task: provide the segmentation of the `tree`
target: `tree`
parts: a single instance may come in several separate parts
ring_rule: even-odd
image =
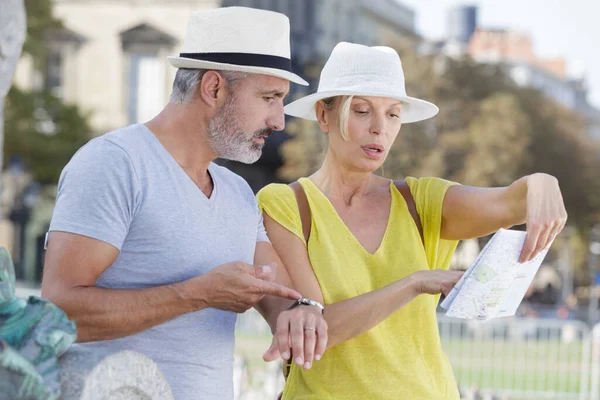
[[[24,0],[27,13],[27,37],[23,49],[24,52],[32,55],[40,55],[35,61],[42,61],[47,55],[47,46],[44,38],[48,29],[62,27],[62,22],[54,17],[52,10],[52,2],[49,0]]]
[[[463,168],[457,175],[457,180],[480,186],[509,186],[522,171],[521,162],[527,158],[527,151],[531,138],[531,124],[529,116],[522,111],[518,100],[515,95],[510,93],[499,92],[485,98],[480,103],[478,113],[474,116],[466,132],[467,138],[466,143],[470,150],[466,154]]]
[[[0,3],[0,150],[3,150],[4,114],[4,109],[5,97],[10,87],[17,61],[20,56],[25,38],[26,26],[25,12],[22,0],[5,0]],[[2,165],[2,152],[0,152],[0,165]]]
[[[439,106],[440,112],[436,118],[422,123],[404,125],[381,172],[385,176],[399,178],[406,176],[437,176],[471,185],[494,186],[507,185],[522,176],[536,172],[545,172],[556,176],[560,182],[570,221],[583,232],[592,224],[600,221],[600,182],[595,176],[600,168],[600,148],[586,136],[583,121],[576,113],[549,99],[537,90],[515,86],[502,65],[485,65],[477,63],[468,57],[453,59],[441,56],[426,56],[419,54],[415,46],[402,45],[398,50],[402,59],[409,94],[432,101]],[[286,144],[284,151],[285,162],[282,178],[294,180],[319,168],[325,145],[315,123],[294,121],[301,133]]]
[[[87,121],[87,115],[83,114],[77,106],[66,104],[47,90],[43,89],[28,92],[13,86],[8,95],[6,111],[6,134],[4,152],[4,164],[14,155],[18,154],[35,180],[43,184],[51,184],[57,182],[62,169],[72,156],[89,138],[91,130]],[[52,16],[52,2],[48,0],[25,0],[27,15],[27,38],[22,50],[31,56],[38,71],[45,70],[47,54],[46,35],[49,29],[56,29],[62,26],[61,22]]]
[[[586,136],[584,122],[580,116],[558,104],[547,100],[537,91],[527,89],[520,92],[520,105],[524,112],[528,114],[532,123],[531,140],[527,153],[527,157],[522,163],[521,173],[524,175],[535,172],[545,172],[557,177],[560,183],[570,222],[576,225],[584,231],[595,223],[600,222],[600,182],[597,178],[597,172],[600,168],[600,145]]]
[[[7,133],[5,150],[7,154],[19,154],[34,179],[42,184],[49,184],[56,183],[63,168],[77,150],[87,142],[90,129],[85,117],[79,111],[76,106],[65,104],[48,91],[34,92],[26,92],[14,87],[9,92],[7,108],[6,129]]]

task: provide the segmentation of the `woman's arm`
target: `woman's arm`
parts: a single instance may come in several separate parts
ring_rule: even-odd
[[[557,179],[550,175],[538,173],[521,178],[509,186],[498,188],[486,188],[463,186],[453,186],[448,189],[443,203],[441,237],[450,240],[461,240],[480,237],[494,232],[501,228],[508,228],[515,225],[527,223],[527,236],[520,259],[521,262],[530,260],[549,245],[555,236],[563,229],[567,219],[567,215]]]
[[[328,336],[327,349],[358,336],[376,326],[393,313],[404,306],[420,294],[432,294],[447,293],[456,283],[463,273],[458,271],[427,270],[418,272],[382,288],[362,295],[332,304],[326,305],[324,314],[328,327]],[[323,298],[321,290],[312,268],[306,249],[301,239],[296,236],[265,214],[264,219],[268,235],[275,249],[280,256],[294,286],[303,296],[323,303]],[[280,334],[278,328],[276,335]],[[280,343],[285,339],[281,338]]]

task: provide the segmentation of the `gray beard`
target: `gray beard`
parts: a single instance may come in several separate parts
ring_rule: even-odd
[[[211,147],[220,158],[250,164],[256,162],[260,157],[262,153],[263,144],[257,143],[252,139],[261,132],[245,133],[237,116],[237,110],[235,104],[235,99],[231,94],[225,104],[214,118],[209,121],[208,126],[209,143]]]

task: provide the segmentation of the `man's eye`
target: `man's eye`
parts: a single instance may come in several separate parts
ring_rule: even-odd
[[[264,97],[265,101],[270,102],[274,101],[275,98],[273,97]]]

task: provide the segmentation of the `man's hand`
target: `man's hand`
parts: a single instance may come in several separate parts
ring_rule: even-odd
[[[279,284],[272,282],[273,268],[269,266],[259,266],[255,267],[241,262],[232,262],[219,266],[202,276],[190,279],[188,288],[192,291],[192,295],[197,294],[208,307],[240,313],[244,312],[256,305],[265,295],[269,295],[294,300],[301,298],[301,294],[294,290]]]
[[[327,324],[320,309],[314,306],[300,305],[290,310],[284,311],[278,316],[276,330],[271,345],[262,358],[267,362],[275,360],[280,357],[287,361],[292,353],[295,364],[307,369],[311,368],[313,360],[319,360],[325,351],[328,339],[327,332]]]

